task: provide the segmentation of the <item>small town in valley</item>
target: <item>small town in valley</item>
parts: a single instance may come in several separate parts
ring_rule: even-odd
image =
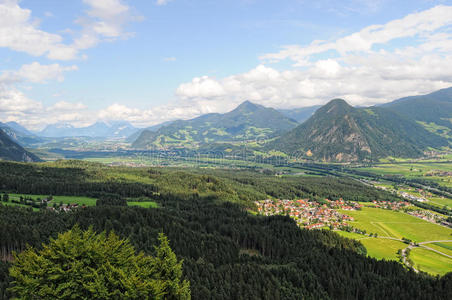
[[[348,226],[348,221],[353,221],[353,218],[345,214],[340,213],[336,210],[359,210],[363,205],[355,202],[344,201],[342,198],[338,200],[323,199],[322,203],[313,200],[305,199],[292,200],[270,199],[255,202],[259,214],[268,216],[273,215],[287,215],[294,219],[300,227],[303,227],[307,229],[317,229],[327,227],[331,229],[341,229]]]

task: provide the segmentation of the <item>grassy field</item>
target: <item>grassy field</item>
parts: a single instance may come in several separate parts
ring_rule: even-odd
[[[354,227],[367,231],[367,233],[376,233],[380,236],[391,237],[399,239],[403,237],[419,242],[435,240],[447,240],[452,239],[452,229],[428,222],[401,212],[368,207],[363,207],[361,211],[342,211],[342,213],[352,216],[355,220],[349,223]]]
[[[127,202],[128,206],[139,206],[145,208],[157,208],[158,206],[159,205],[155,202],[149,201],[143,202],[139,202],[129,201]]]
[[[54,203],[60,204],[61,202],[65,204],[74,204],[90,206],[95,206],[97,199],[88,197],[78,196],[53,196],[53,200],[50,202],[49,207]],[[151,201],[140,201],[142,202],[134,201],[128,201],[128,206],[138,206],[146,208],[158,208],[158,203]],[[38,198],[42,199],[48,197],[47,195],[41,195],[9,194],[11,200],[19,200],[20,196],[27,197],[31,197],[34,201]],[[20,206],[25,207],[30,207],[25,205],[10,202],[6,203],[2,202],[3,204],[8,205]],[[34,210],[38,210],[36,207]]]
[[[17,206],[27,208],[31,207],[26,205],[14,203],[10,202],[4,203],[6,202],[0,202],[1,205],[10,206]],[[32,210],[35,211],[39,211],[39,209],[38,208],[34,208],[33,206]]]
[[[410,257],[414,263],[416,268],[422,271],[427,272],[433,274],[437,274],[444,275],[444,274],[452,271],[452,259],[446,257],[426,249],[420,248],[414,248],[411,250]]]
[[[369,256],[379,259],[394,260],[398,260],[397,251],[400,249],[406,248],[406,244],[402,242],[388,239],[378,238],[364,238],[359,241],[366,247]]]
[[[420,242],[442,240],[452,240],[452,229],[428,222],[401,212],[387,210],[369,207],[363,207],[361,211],[342,211],[342,213],[352,216],[355,220],[348,223],[352,226],[364,230],[368,233],[377,233],[379,238],[371,238],[353,233],[337,232],[343,236],[356,239],[366,247],[369,256],[379,259],[398,260],[397,255],[398,249],[406,248],[408,245],[396,240],[386,239],[383,237],[389,237],[399,239],[404,237],[416,242]],[[420,265],[422,270],[434,274],[444,274],[452,271],[452,259],[441,255],[429,250],[416,248],[415,255],[410,256],[416,265]],[[431,243],[425,245],[446,254],[452,256],[452,243]],[[438,258],[438,262],[434,260]]]
[[[437,243],[431,243],[423,245],[426,246],[436,250],[447,255],[452,256],[452,243],[444,243],[441,242]]]
[[[62,202],[62,203],[67,204],[74,204],[90,206],[95,206],[96,204],[96,200],[97,199],[88,197],[80,196],[53,196],[53,200],[49,203],[56,203],[58,204]],[[14,194],[9,194],[11,200],[12,199],[19,200],[20,196],[29,197],[31,197],[34,201],[38,198],[42,199],[48,197],[48,195],[36,195]]]
[[[412,163],[405,163],[383,164],[377,165],[373,167],[369,168],[361,168],[361,170],[382,175],[398,175],[403,176],[409,178],[419,178],[431,180],[436,182],[441,185],[452,187],[452,180],[451,176],[426,176],[429,172],[444,171],[452,171],[452,163],[442,162],[414,162]]]

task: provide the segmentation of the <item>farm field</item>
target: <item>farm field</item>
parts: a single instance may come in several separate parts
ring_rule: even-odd
[[[452,229],[437,225],[404,213],[399,211],[393,211],[370,207],[363,207],[361,211],[340,211],[343,213],[351,216],[355,219],[348,224],[359,229],[364,230],[368,233],[377,233],[379,238],[373,238],[367,237],[353,233],[339,233],[343,236],[359,240],[367,249],[368,255],[375,258],[380,259],[398,260],[397,253],[398,249],[406,248],[408,245],[396,240],[386,239],[385,237],[397,239],[407,238],[415,242],[437,241],[452,240]],[[423,267],[420,269],[433,274],[444,274],[452,271],[452,259],[441,255],[426,249],[414,248],[410,257],[416,265],[420,264]],[[452,243],[444,243],[436,244],[430,243],[425,245],[441,252],[452,256]],[[441,263],[434,262],[437,257]]]
[[[90,206],[95,206],[96,204],[96,200],[98,199],[88,197],[80,196],[53,196],[53,200],[49,203],[56,203],[58,204],[62,202],[64,204],[74,204]],[[25,196],[30,197],[35,200],[38,198],[42,199],[48,197],[48,195],[37,195],[15,194],[9,194],[10,198],[10,199],[19,200],[20,196]]]
[[[446,198],[436,197],[432,197],[427,199],[430,200],[427,202],[438,207],[442,207],[447,206],[450,208],[452,208],[452,199]]]
[[[379,259],[394,260],[398,260],[397,251],[400,249],[406,248],[407,245],[402,242],[388,239],[378,238],[370,238],[365,238],[359,240],[365,246],[367,250],[368,256],[373,257]]]
[[[340,211],[343,213],[352,216],[355,220],[348,223],[354,227],[367,231],[367,233],[376,233],[380,236],[389,237],[400,239],[403,237],[419,242],[434,240],[452,240],[452,229],[428,222],[401,212],[369,207],[363,207],[361,211]]]
[[[400,249],[406,248],[407,245],[402,242],[388,239],[369,237],[360,234],[347,232],[343,231],[334,231],[344,237],[350,238],[358,240],[366,247],[368,256],[378,259],[394,260],[398,260],[397,251]]]
[[[159,205],[155,202],[151,201],[141,202],[129,201],[127,202],[128,206],[139,206],[145,208],[157,208],[158,206]]]
[[[428,250],[421,248],[414,248],[411,250],[410,257],[414,263],[416,268],[421,271],[427,272],[433,274],[438,274],[443,275],[447,273],[452,271],[452,259],[448,258],[444,256]]]
[[[17,206],[27,208],[31,207],[26,205],[15,203],[10,202],[4,203],[6,202],[0,202],[0,205],[11,206]],[[32,207],[32,210],[35,211],[39,211],[39,209],[37,208]]]
[[[429,247],[443,253],[447,255],[452,256],[452,243],[437,242],[435,243],[424,244],[423,246]]]
[[[413,163],[405,163],[383,164],[377,165],[370,168],[359,168],[361,170],[378,174],[383,175],[398,175],[403,176],[409,178],[419,178],[431,180],[436,182],[441,185],[445,186],[452,187],[452,180],[451,176],[437,176],[433,174],[435,176],[426,176],[428,173],[438,171],[452,171],[452,163],[448,162],[415,162]]]
[[[50,207],[53,203],[74,204],[90,206],[95,206],[97,199],[88,197],[80,196],[53,196],[53,200],[49,202]],[[146,208],[154,208],[158,207],[158,203],[151,201],[128,201],[128,206],[138,206]],[[43,195],[39,195],[17,194],[9,194],[11,200],[19,200],[20,196],[31,197],[34,201],[38,198],[44,199],[49,196]],[[30,206],[9,202],[8,201],[7,205],[12,205],[26,207]],[[36,207],[35,210],[39,210]]]

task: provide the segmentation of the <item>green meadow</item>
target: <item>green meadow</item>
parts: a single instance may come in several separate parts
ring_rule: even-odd
[[[55,203],[60,204],[58,203],[69,204],[74,204],[90,206],[95,206],[96,204],[96,200],[98,199],[88,197],[80,196],[53,196],[53,200],[49,203]],[[16,194],[9,194],[11,200],[12,199],[19,200],[20,196],[29,197],[36,201],[38,197],[42,199],[47,197],[50,195],[38,195]]]
[[[397,251],[400,249],[406,248],[406,244],[402,242],[388,239],[380,238],[366,238],[359,240],[366,248],[369,256],[379,259],[394,260],[398,260]]]
[[[80,196],[53,196],[53,200],[51,202],[50,207],[53,203],[60,204],[60,203],[67,204],[74,204],[90,206],[95,206],[97,199],[88,197]],[[128,201],[128,206],[138,206],[146,208],[158,208],[158,203],[151,201]],[[47,195],[39,195],[17,194],[9,194],[10,200],[14,199],[15,200],[19,200],[21,196],[26,197],[30,197],[34,200],[41,199],[48,197]],[[3,204],[10,205],[28,207],[28,206],[20,204],[10,202],[6,203],[3,202]],[[34,209],[37,210],[39,209]]]
[[[361,211],[340,211],[343,213],[351,216],[355,219],[348,224],[359,229],[364,230],[368,233],[378,233],[378,238],[368,237],[354,233],[338,232],[340,235],[358,240],[366,247],[369,256],[379,259],[398,260],[397,251],[407,247],[408,245],[400,241],[389,239],[391,238],[398,239],[407,238],[415,242],[452,240],[452,229],[435,224],[426,221],[409,215],[400,211],[393,211],[370,207],[363,207]],[[452,259],[424,248],[414,248],[410,257],[416,265],[420,265],[420,270],[433,274],[444,274],[452,271]],[[426,246],[448,255],[452,256],[452,243],[444,242],[426,244]]]
[[[380,164],[372,167],[364,168],[359,168],[361,170],[382,175],[398,175],[403,176],[409,178],[419,178],[431,180],[436,182],[441,185],[452,187],[452,180],[451,176],[437,176],[437,174],[431,174],[435,176],[427,176],[428,173],[439,171],[452,171],[452,163],[448,162],[408,162],[406,163]]]
[[[157,208],[158,206],[159,205],[155,202],[149,201],[143,202],[129,201],[127,202],[128,206],[139,206],[145,208]]]
[[[452,259],[423,248],[412,248],[410,255],[411,260],[414,262],[415,266],[418,270],[433,274],[438,274],[443,275],[447,273],[452,271]]]
[[[369,207],[363,207],[361,211],[340,211],[343,213],[352,216],[355,220],[348,223],[352,226],[368,232],[366,233],[376,233],[380,236],[389,237],[400,239],[403,237],[419,242],[435,240],[452,240],[452,229],[437,225],[404,213],[399,211],[395,211]]]

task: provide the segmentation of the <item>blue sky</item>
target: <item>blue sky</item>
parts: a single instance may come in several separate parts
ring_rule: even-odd
[[[61,0],[0,0],[0,121],[18,121],[31,128],[41,128],[47,124],[65,122],[80,126],[102,119],[106,120],[121,119],[128,120],[138,126],[145,126],[176,118],[188,118],[212,111],[225,112],[246,99],[268,106],[285,108],[306,106],[324,103],[333,97],[343,97],[354,105],[370,105],[389,101],[401,96],[425,93],[452,85],[452,72],[441,67],[452,61],[451,48],[452,1],[378,1],[356,0],[339,1],[327,0],[312,1],[296,0],[265,1],[253,0],[205,1],[187,0],[158,1],[144,0],[66,0],[63,7]]]

